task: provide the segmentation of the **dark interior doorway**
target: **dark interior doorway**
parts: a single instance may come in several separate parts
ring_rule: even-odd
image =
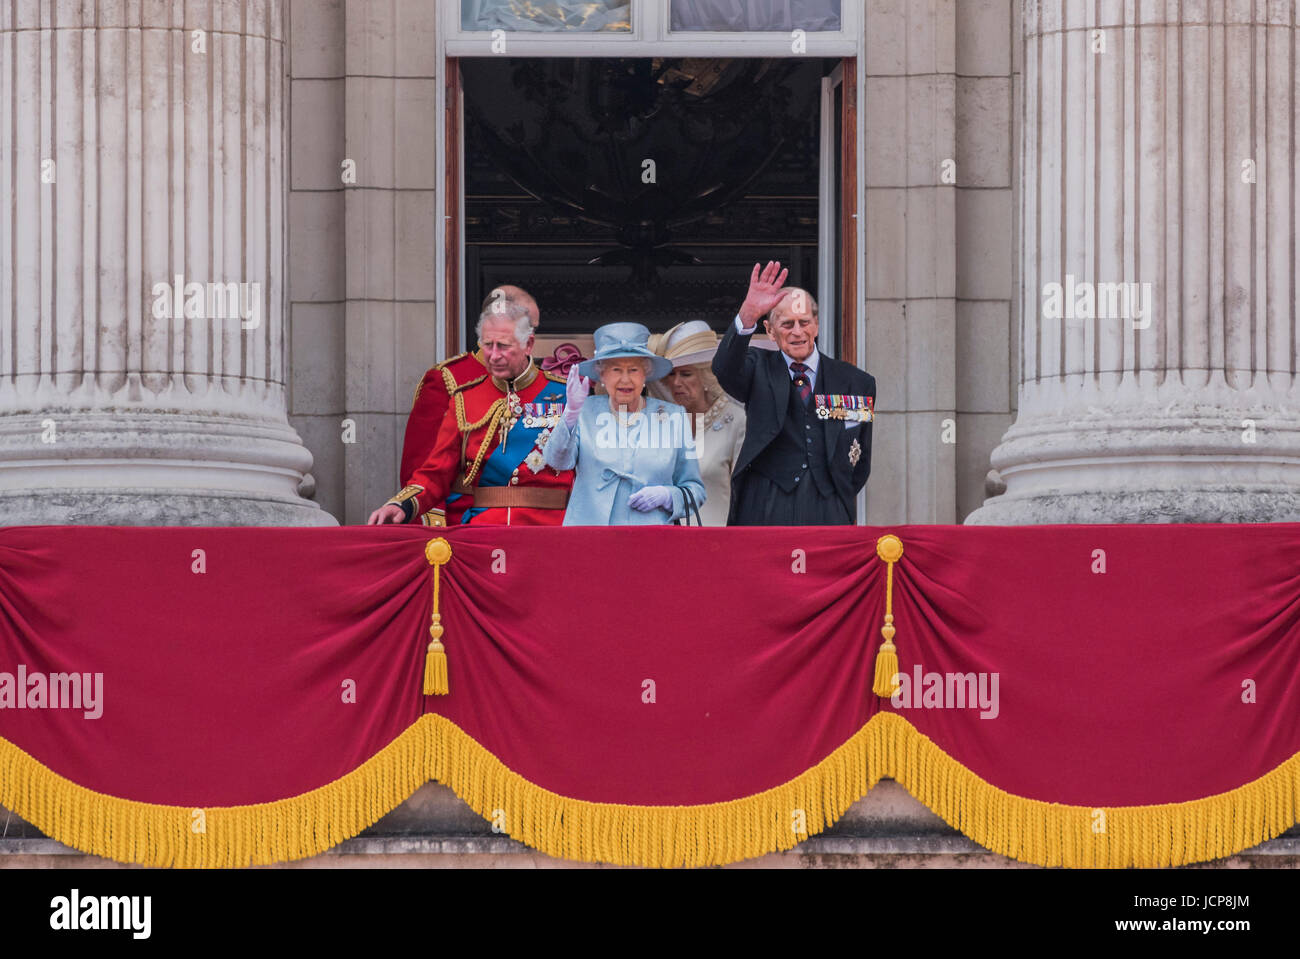
[[[777,259],[791,267],[790,281],[818,295],[819,177],[822,144],[820,88],[840,60],[487,58],[460,60],[464,100],[465,278],[464,343],[472,343],[477,307],[492,287],[509,281],[532,291],[542,306],[545,334],[583,336],[607,321],[635,320],[658,332],[685,320],[702,319],[721,331],[731,319],[753,262]]]

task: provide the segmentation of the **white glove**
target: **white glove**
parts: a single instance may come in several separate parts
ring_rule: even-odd
[[[571,429],[578,421],[580,412],[588,397],[592,383],[587,377],[579,376],[577,363],[570,368],[566,384],[566,403],[563,418],[565,425]]]
[[[629,505],[634,509],[641,512],[648,512],[660,507],[671,512],[673,500],[671,488],[666,486],[646,486],[629,496]]]

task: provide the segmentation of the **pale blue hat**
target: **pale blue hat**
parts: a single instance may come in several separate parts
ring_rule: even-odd
[[[673,361],[657,355],[648,348],[650,332],[643,324],[629,322],[621,322],[603,325],[594,331],[595,352],[592,358],[581,363],[578,368],[579,375],[597,380],[596,365],[598,361],[624,357],[643,358],[650,361],[652,368],[646,378],[647,382],[662,378],[673,370]]]

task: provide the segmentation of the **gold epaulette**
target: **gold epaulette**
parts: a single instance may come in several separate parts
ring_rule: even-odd
[[[435,368],[439,369],[443,376],[444,384],[450,394],[472,387],[486,380],[489,375],[485,370],[482,374],[462,383],[457,383],[450,373],[448,367],[453,363],[470,356],[475,356],[481,366],[486,366],[478,352],[463,352],[440,363]]]
[[[416,406],[424,384],[430,373],[437,371],[442,377],[446,388],[451,393],[454,382],[446,368],[450,364],[469,355],[467,351],[435,364],[418,381],[412,398],[412,411]]]
[[[562,384],[567,384],[567,377],[551,371],[546,370],[542,370],[543,373],[548,380]]]
[[[466,351],[446,359],[434,365],[434,369],[441,369],[471,354],[467,351]]]
[[[457,383],[448,369],[444,368],[440,370],[445,386],[449,394],[454,396],[455,394],[478,384],[487,379],[489,374],[485,373],[463,383]]]

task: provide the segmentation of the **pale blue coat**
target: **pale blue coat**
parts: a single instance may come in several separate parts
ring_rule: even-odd
[[[698,505],[705,501],[705,490],[699,473],[698,456],[686,410],[682,406],[648,397],[643,419],[634,414],[621,431],[606,395],[592,395],[586,401],[572,431],[561,421],[553,430],[545,446],[545,464],[559,470],[576,469],[576,475],[564,520],[565,526],[662,525],[684,517],[684,496],[678,485],[690,488]],[[627,505],[630,495],[646,486],[670,486],[673,497],[673,513],[661,508],[641,513]]]

